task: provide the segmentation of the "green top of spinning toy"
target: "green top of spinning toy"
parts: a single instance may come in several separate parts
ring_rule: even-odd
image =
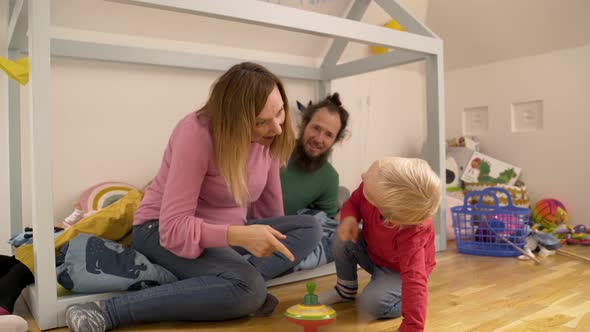
[[[309,293],[304,296],[304,305],[317,305],[319,304],[318,300],[318,296],[314,294],[315,288],[316,286],[314,282],[308,282],[306,285],[307,291]]]

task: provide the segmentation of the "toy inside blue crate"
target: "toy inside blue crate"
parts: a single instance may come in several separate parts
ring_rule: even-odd
[[[461,253],[486,256],[513,257],[522,255],[516,247],[523,249],[529,230],[530,210],[528,209],[514,206],[508,192],[504,188],[493,187],[480,191],[470,192],[464,199],[464,205],[451,208],[453,227],[457,249]],[[501,207],[496,193],[502,193],[508,197],[508,204]],[[483,203],[483,196],[493,197],[494,203],[490,205]],[[477,196],[477,204],[470,204],[471,198]]]

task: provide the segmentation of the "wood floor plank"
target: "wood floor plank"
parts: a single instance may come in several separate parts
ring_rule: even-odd
[[[557,254],[542,259],[539,266],[529,261],[520,261],[515,258],[502,258],[465,255],[456,252],[453,242],[449,242],[448,250],[437,254],[437,266],[429,279],[429,302],[426,331],[432,332],[483,331],[513,332],[518,331],[556,331],[573,332],[590,331],[590,263]],[[147,324],[121,328],[115,331],[127,332],[136,331],[169,332],[173,331],[248,332],[260,331],[283,332],[299,332],[303,329],[287,322],[282,313],[290,306],[301,302],[305,291],[305,281],[270,288],[270,292],[281,301],[273,316],[266,318],[245,318],[231,321],[202,323],[190,322]],[[319,329],[322,331],[357,332],[383,332],[397,330],[402,318],[387,320],[372,321],[358,313],[353,302],[334,305],[339,315],[335,323]],[[16,312],[28,320],[31,332],[39,331],[23,303],[19,300]],[[332,287],[336,276],[325,276],[314,280],[319,291]],[[568,245],[567,250],[586,257],[590,257],[590,247]],[[361,270],[358,280],[362,288],[368,283],[370,276]],[[66,332],[64,328],[52,330],[56,332]]]

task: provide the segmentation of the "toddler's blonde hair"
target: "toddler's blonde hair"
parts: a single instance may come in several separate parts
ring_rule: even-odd
[[[396,225],[415,225],[420,224],[434,215],[439,206],[441,197],[441,182],[439,177],[423,159],[391,157],[379,161],[378,167],[376,186],[381,198],[381,211],[389,224]]]

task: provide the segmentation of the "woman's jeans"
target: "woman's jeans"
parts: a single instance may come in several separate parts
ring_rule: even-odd
[[[313,217],[301,215],[270,218],[251,221],[249,224],[268,224],[288,237],[281,242],[295,255],[295,261],[291,262],[282,253],[274,253],[271,257],[260,258],[252,256],[248,258],[242,256],[244,249],[227,247],[206,249],[197,259],[188,259],[177,256],[161,246],[159,239],[158,221],[151,221],[133,227],[132,247],[144,255],[153,263],[158,264],[172,272],[180,281],[125,294],[103,302],[112,327],[139,322],[174,321],[208,321],[233,319],[254,313],[265,301],[267,293],[265,282],[290,270],[317,247],[322,234],[321,227]]]

